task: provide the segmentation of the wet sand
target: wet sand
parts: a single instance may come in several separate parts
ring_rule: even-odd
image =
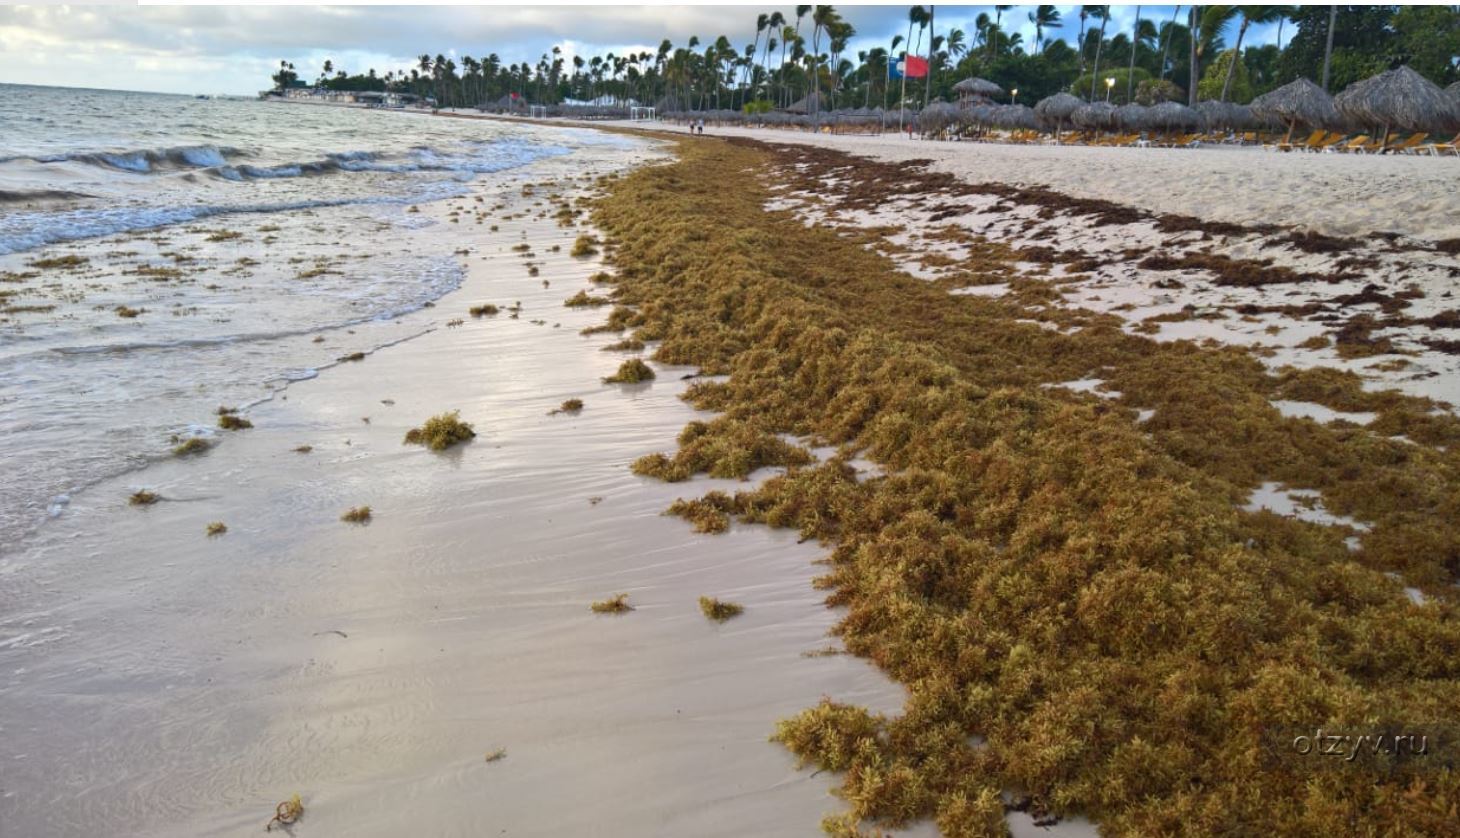
[[[718,480],[669,485],[636,477],[626,467],[636,456],[667,448],[694,411],[677,399],[693,369],[656,367],[656,381],[630,386],[601,384],[627,354],[601,351],[617,335],[580,336],[606,311],[562,306],[602,265],[566,253],[581,230],[557,227],[548,202],[519,194],[523,183],[589,179],[660,153],[641,150],[599,150],[526,167],[499,187],[510,212],[548,210],[548,217],[460,225],[468,276],[462,288],[397,322],[401,336],[423,334],[300,382],[245,414],[254,424],[201,457],[164,462],[82,493],[27,554],[7,564],[0,586],[7,612],[0,711],[0,821],[15,835],[239,835],[259,833],[279,802],[298,792],[307,811],[295,835],[565,835],[806,835],[839,803],[827,795],[834,778],[796,770],[792,756],[766,740],[776,721],[830,695],[891,712],[901,706],[903,692],[862,659],[802,654],[825,648],[834,616],[810,584],[821,549],[783,531],[736,526],[726,535],[699,535],[661,511],[677,496],[697,496]],[[405,430],[449,408],[476,425],[477,439],[440,454],[400,443]],[[703,594],[742,603],[745,614],[721,625],[706,621],[695,602]],[[621,617],[592,614],[589,603],[625,591],[637,610]],[[340,513],[365,503],[374,511],[368,525],[344,524]],[[129,507],[128,494],[144,487],[164,497],[150,508]],[[513,244],[532,246],[542,273],[532,277]],[[572,396],[587,405],[579,416],[547,414]],[[494,317],[472,319],[466,308],[488,301],[504,309]],[[481,207],[467,199],[422,208],[441,221],[450,206]],[[205,527],[226,522],[227,534],[209,539]]]

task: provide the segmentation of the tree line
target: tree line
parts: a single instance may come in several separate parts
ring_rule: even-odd
[[[536,104],[556,104],[570,100],[654,104],[665,110],[743,109],[752,111],[801,105],[810,111],[850,107],[916,107],[938,98],[953,100],[955,82],[975,75],[993,81],[1027,104],[1062,90],[1092,101],[1128,102],[1221,100],[1240,103],[1303,76],[1333,90],[1404,63],[1442,86],[1460,79],[1460,10],[1452,6],[1176,6],[1168,15],[1142,15],[1137,5],[1134,25],[1114,31],[1110,5],[1084,5],[1066,17],[1053,5],[997,5],[975,19],[971,29],[937,26],[936,6],[911,6],[905,31],[893,34],[886,44],[850,50],[856,30],[833,6],[801,5],[789,18],[780,12],[759,13],[745,23],[751,41],[738,48],[723,34],[711,39],[692,37],[681,47],[663,39],[656,50],[565,58],[556,45],[536,62],[503,63],[495,52],[482,58],[421,54],[411,69],[351,74],[327,59],[312,84],[329,90],[410,92],[448,107],[490,107],[506,97]],[[924,58],[930,67],[925,78],[895,80],[890,64],[909,55]],[[275,87],[310,86],[287,60],[273,76]],[[1252,44],[1247,36],[1259,24],[1276,33],[1271,43]],[[1020,14],[1036,33],[1030,43],[1014,28]],[[1073,44],[1061,37],[1074,29]]]

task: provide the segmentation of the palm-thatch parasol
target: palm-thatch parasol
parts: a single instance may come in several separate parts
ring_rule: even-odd
[[[1199,114],[1191,108],[1176,102],[1167,101],[1156,104],[1148,109],[1146,115],[1146,122],[1153,127],[1169,131],[1197,127],[1201,121]]]
[[[1039,101],[1034,107],[1034,111],[1037,117],[1047,125],[1051,123],[1055,126],[1056,140],[1058,141],[1063,122],[1071,116],[1075,110],[1084,103],[1075,96],[1061,92]]]
[[[1147,113],[1149,108],[1135,103],[1130,103],[1117,108],[1115,114],[1116,125],[1125,130],[1140,130],[1148,124]]]
[[[1004,91],[1000,86],[988,80],[976,77],[970,77],[955,84],[952,89],[959,95],[960,103],[966,103],[971,100],[990,99],[1003,95]]]
[[[1071,116],[1071,121],[1078,127],[1088,130],[1106,130],[1114,127],[1116,107],[1108,103],[1102,102],[1083,104],[1076,108]]]
[[[1351,84],[1333,100],[1335,107],[1340,114],[1361,123],[1373,126],[1382,125],[1385,143],[1393,127],[1411,131],[1429,131],[1446,130],[1460,122],[1460,105],[1443,90],[1406,65]]]
[[[1321,87],[1304,78],[1300,78],[1295,81],[1260,96],[1253,100],[1250,106],[1254,115],[1260,118],[1277,118],[1288,126],[1287,139],[1289,143],[1295,126],[1301,123],[1317,129],[1338,124],[1341,119],[1332,99]]]

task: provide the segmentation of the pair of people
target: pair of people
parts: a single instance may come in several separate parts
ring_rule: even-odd
[[[704,122],[703,118],[698,120],[689,122],[690,133],[693,134],[703,135],[704,131]]]

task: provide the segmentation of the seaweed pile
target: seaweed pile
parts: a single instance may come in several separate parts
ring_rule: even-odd
[[[828,604],[846,607],[836,630],[850,652],[871,660],[910,691],[902,715],[888,718],[830,700],[782,723],[775,737],[804,761],[839,773],[848,810],[822,823],[834,835],[932,817],[946,835],[1003,834],[1006,806],[1022,806],[1044,817],[1083,813],[1115,834],[1378,834],[1401,824],[1417,833],[1442,834],[1455,822],[1460,798],[1453,739],[1430,736],[1426,755],[1403,758],[1380,752],[1340,761],[1295,751],[1293,731],[1437,731],[1460,710],[1460,632],[1454,587],[1460,556],[1460,422],[1425,399],[1365,391],[1354,374],[1322,369],[1272,374],[1242,348],[1159,342],[1123,331],[1116,315],[1040,311],[1059,288],[1032,280],[1001,299],[952,294],[906,274],[868,243],[766,208],[770,175],[787,151],[748,142],[681,142],[677,161],[608,182],[592,213],[617,274],[608,329],[657,344],[652,359],[729,378],[692,384],[684,398],[718,417],[686,427],[677,452],[646,456],[634,471],[675,481],[700,473],[742,477],[764,464],[786,469],[755,488],[675,504],[701,531],[722,531],[729,518],[794,529],[829,546]],[[1263,481],[1320,492],[1325,507],[1355,524],[1323,525],[1240,507]],[[1270,402],[1283,397],[1379,414],[1368,427],[1284,417]],[[1049,386],[1095,374],[1120,395],[1111,399]],[[819,464],[785,435],[840,448]],[[880,462],[886,475],[858,479],[853,455]],[[1423,590],[1424,605],[1410,601],[1403,585]],[[879,177],[907,175],[890,165]]]

